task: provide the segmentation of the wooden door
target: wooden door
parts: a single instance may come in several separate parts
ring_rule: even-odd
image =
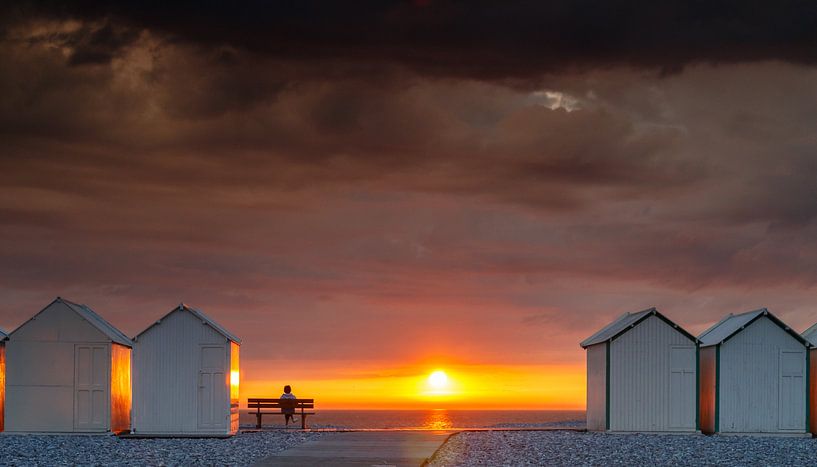
[[[200,362],[198,396],[198,429],[209,430],[226,429],[229,417],[229,405],[227,388],[226,365],[226,346],[202,346],[200,353]]]
[[[669,427],[674,428],[695,429],[696,405],[696,379],[695,375],[696,357],[696,350],[694,346],[672,346],[670,357],[670,420]]]
[[[75,349],[75,376],[74,387],[75,391],[74,416],[74,428],[78,431],[106,431],[108,427],[108,366],[110,359],[107,345],[96,345],[76,344]]]
[[[805,406],[806,390],[804,374],[805,358],[805,351],[780,350],[779,411],[779,428],[783,430],[806,430],[805,415]]]

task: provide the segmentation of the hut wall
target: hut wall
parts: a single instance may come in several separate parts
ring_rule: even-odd
[[[696,346],[690,339],[658,317],[652,315],[611,342],[610,357],[610,431],[696,431]]]
[[[716,366],[717,350],[716,346],[708,346],[700,349],[699,384],[699,406],[700,428],[703,433],[711,434],[715,432],[716,401]]]
[[[809,376],[810,380],[809,401],[810,432],[817,437],[817,349],[812,349],[810,352],[810,365]]]
[[[604,431],[606,428],[606,399],[607,383],[606,379],[607,361],[607,349],[608,343],[604,342],[599,344],[592,345],[586,349],[587,367],[587,407],[586,411],[587,423],[587,429],[593,431]]]
[[[230,342],[230,418],[230,433],[237,433],[239,427],[240,381],[240,346],[234,342]]]
[[[93,374],[107,381],[110,368],[109,349],[110,343],[107,337],[62,303],[55,303],[16,330],[6,345],[6,399],[5,428],[7,432],[47,432],[108,431],[110,422],[108,413],[109,389],[104,383],[95,396],[95,407],[101,407],[87,424],[75,423],[75,407],[79,397],[75,388],[77,348],[93,349]],[[91,427],[91,422],[100,422]]]
[[[0,342],[0,431],[4,431],[4,417],[5,395],[5,390],[6,380],[5,376],[6,372],[5,361],[5,344]]]
[[[116,432],[124,432],[130,430],[131,422],[131,409],[132,405],[131,388],[131,349],[127,347],[117,344],[111,344],[111,377],[110,381],[111,387],[111,431]]]
[[[178,433],[227,432],[229,428],[229,349],[226,338],[188,312],[174,312],[139,336],[134,344],[134,379],[133,426],[135,433],[153,433],[157,434]],[[223,347],[220,358],[224,383],[223,428],[211,425],[201,426],[200,400],[202,396],[200,386],[200,371],[205,359],[204,348],[208,349],[208,359],[219,353],[218,347]]]
[[[762,432],[806,432],[806,349],[802,344],[766,317],[761,317],[729,340],[721,344],[718,411],[720,432]]]

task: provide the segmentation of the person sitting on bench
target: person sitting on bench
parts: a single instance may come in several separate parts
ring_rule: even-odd
[[[281,410],[285,417],[285,424],[287,427],[290,421],[294,422],[294,418],[295,408],[293,404],[291,407],[282,407]],[[292,394],[290,385],[284,385],[284,393],[280,397],[280,399],[298,399],[294,394]]]

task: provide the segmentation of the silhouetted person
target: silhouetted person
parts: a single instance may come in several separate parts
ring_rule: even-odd
[[[287,427],[290,421],[294,422],[294,416],[295,410],[294,403],[290,406],[286,407],[282,407],[282,411],[285,415],[285,424]],[[290,385],[284,385],[284,393],[280,397],[280,399],[298,399],[294,394],[292,394]]]

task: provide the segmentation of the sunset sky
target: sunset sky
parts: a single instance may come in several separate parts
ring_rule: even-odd
[[[622,313],[652,306],[696,334],[724,315],[765,306],[800,332],[817,320],[817,8],[811,2],[463,1],[325,2],[179,2],[10,2],[0,7],[0,328],[11,330],[59,296],[88,305],[131,337],[181,302],[200,308],[241,338],[242,396],[278,396],[284,383],[322,407],[584,407],[584,353],[577,343]],[[449,392],[433,394],[426,377],[441,368],[449,375]]]

